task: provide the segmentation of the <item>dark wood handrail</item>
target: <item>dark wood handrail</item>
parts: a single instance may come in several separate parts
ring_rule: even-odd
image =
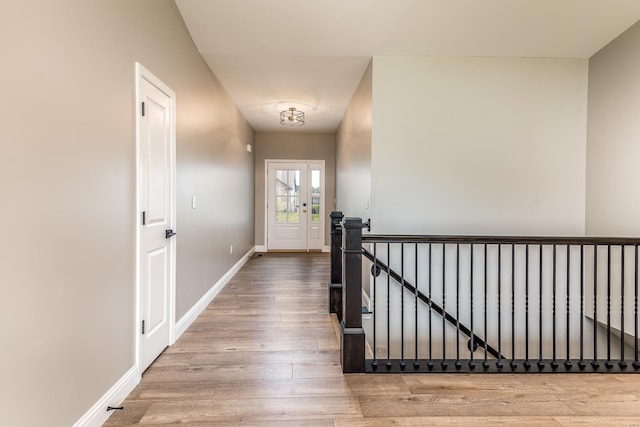
[[[453,235],[397,235],[375,234],[363,234],[362,239],[364,243],[439,243],[462,244],[509,244],[522,245],[526,244],[559,245],[640,245],[640,238],[604,237],[587,237],[537,236],[475,236]]]

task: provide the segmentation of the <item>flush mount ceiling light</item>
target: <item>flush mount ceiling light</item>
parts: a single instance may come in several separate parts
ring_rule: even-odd
[[[290,107],[289,109],[285,110],[280,113],[280,124],[287,126],[299,126],[304,125],[305,121],[305,113],[296,109],[295,107]]]

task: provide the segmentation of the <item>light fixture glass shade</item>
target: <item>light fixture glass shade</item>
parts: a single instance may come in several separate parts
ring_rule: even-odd
[[[293,107],[292,107],[287,110],[282,111],[280,114],[280,124],[287,126],[299,126],[304,125],[305,121],[305,112],[300,111]]]

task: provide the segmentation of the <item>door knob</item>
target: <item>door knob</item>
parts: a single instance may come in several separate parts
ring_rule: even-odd
[[[171,229],[166,229],[165,232],[165,238],[168,239],[177,234]]]

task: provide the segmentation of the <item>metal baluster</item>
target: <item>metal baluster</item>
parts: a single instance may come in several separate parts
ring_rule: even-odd
[[[460,369],[462,365],[460,361],[460,322],[459,320],[460,316],[459,305],[460,283],[460,247],[459,242],[456,246],[456,360],[455,365],[456,369]]]
[[[634,358],[633,367],[636,369],[640,368],[639,352],[638,343],[639,338],[638,323],[638,284],[639,286],[638,277],[638,245],[634,245],[634,297],[635,295],[634,302]]]
[[[530,368],[531,364],[529,360],[529,244],[526,244],[525,247],[525,359],[524,366],[527,370]]]
[[[584,356],[584,245],[580,245],[580,357],[578,365],[581,370],[585,369]]]
[[[591,363],[593,369],[599,369],[599,364],[597,356],[597,269],[598,263],[597,259],[598,249],[597,243],[594,247],[594,282],[593,287],[594,289],[593,293],[594,299],[593,317],[594,321],[593,334],[593,359]]]
[[[472,243],[470,246],[470,329],[471,333],[469,350],[470,348],[470,358],[469,367],[471,370],[475,369],[474,352],[477,345],[474,339],[475,336],[474,331],[474,313],[473,309],[474,301],[474,246]]]
[[[401,255],[401,285],[400,289],[401,295],[401,352],[400,367],[403,371],[405,369],[406,365],[404,358],[404,346],[405,342],[404,335],[404,288],[405,284],[404,265],[404,243],[400,243]]]
[[[610,369],[614,366],[611,360],[611,273],[612,275],[611,266],[611,247],[610,243],[607,247],[607,359],[605,363],[606,368]]]
[[[429,243],[429,257],[428,280],[429,306],[429,356],[428,367],[430,370],[433,369],[432,346],[432,245],[433,244]]]
[[[502,360],[501,339],[501,244],[498,244],[498,283],[497,281],[498,289],[498,299],[497,303],[498,309],[498,350],[499,356],[496,365],[500,370],[503,366]]]
[[[557,293],[556,280],[557,282],[556,273],[556,263],[557,259],[556,252],[556,246],[554,243],[552,254],[553,254],[552,267],[552,295],[553,299],[552,306],[552,359],[551,366],[554,370],[558,367],[558,363],[556,359],[556,301]]]
[[[444,242],[442,245],[442,296],[443,312],[446,312],[446,296],[445,271],[446,245]],[[442,360],[441,365],[443,369],[446,369],[448,364],[446,358],[446,322],[443,318],[442,349]]]
[[[373,301],[373,314],[372,318],[373,324],[373,356],[372,367],[374,370],[378,368],[378,363],[376,355],[376,344],[377,340],[376,327],[376,316],[377,312],[376,307],[376,290],[378,266],[377,265],[378,258],[377,257],[377,243],[373,243],[373,253],[374,257],[373,266],[373,287],[372,291]]]
[[[571,368],[572,364],[570,360],[570,270],[571,272],[570,263],[571,259],[570,254],[570,246],[568,243],[567,246],[566,277],[566,331],[566,359],[564,363],[565,367],[567,370]]]
[[[544,369],[543,352],[543,324],[542,326],[543,314],[543,246],[544,245],[540,244],[539,249],[539,356],[537,364],[539,369]]]
[[[487,306],[487,245],[488,244],[484,243],[484,264],[483,268],[484,274],[484,355],[483,366],[485,370],[489,368],[488,355],[488,343],[487,345],[488,337],[488,329]]]
[[[620,360],[618,364],[621,369],[624,369],[628,366],[625,360],[624,339],[625,334],[624,321],[624,308],[625,278],[625,246],[621,244],[621,323],[620,332],[621,330],[620,339]]]
[[[418,355],[418,341],[419,337],[418,318],[418,287],[419,283],[418,278],[418,242],[415,245],[415,255],[414,259],[415,273],[414,277],[415,283],[414,291],[415,315],[415,339],[414,337],[415,345],[414,362],[413,364],[415,369],[419,368]]]
[[[511,308],[511,343],[512,359],[510,363],[511,368],[514,369],[517,367],[515,352],[515,244],[512,244],[511,247]]]
[[[385,365],[388,371],[392,367],[390,353],[391,349],[390,344],[390,275],[391,277],[390,271],[390,267],[387,272],[387,359]],[[390,243],[387,243],[387,265],[390,266],[391,262],[391,250]]]

